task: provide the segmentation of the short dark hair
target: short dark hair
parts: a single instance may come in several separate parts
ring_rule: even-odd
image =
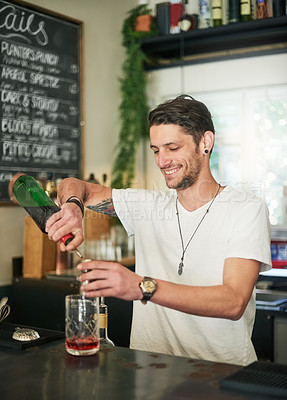
[[[174,99],[168,100],[158,106],[149,113],[149,126],[165,124],[173,124],[181,126],[186,133],[192,135],[195,143],[198,146],[202,137],[206,131],[212,131],[215,135],[215,131],[211,114],[205,104],[188,95],[180,95]]]

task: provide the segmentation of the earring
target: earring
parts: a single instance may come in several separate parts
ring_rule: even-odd
[[[208,148],[207,150],[206,148],[204,151],[205,154],[208,154],[209,152]]]

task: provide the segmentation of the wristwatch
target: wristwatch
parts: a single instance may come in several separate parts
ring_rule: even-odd
[[[141,300],[142,304],[146,304],[148,300],[150,300],[153,295],[157,289],[157,284],[155,280],[149,277],[144,277],[143,281],[142,282],[141,281],[139,285],[143,293],[143,297]]]

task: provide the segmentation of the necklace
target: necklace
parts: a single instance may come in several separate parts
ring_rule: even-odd
[[[217,191],[215,195],[205,213],[196,227],[193,233],[185,247],[184,246],[183,240],[182,231],[180,223],[178,208],[178,196],[176,199],[176,212],[178,225],[180,236],[182,248],[182,253],[181,260],[178,267],[178,275],[181,275],[183,271],[184,263],[184,259],[185,253],[190,243],[198,229],[201,224],[205,218],[209,211],[218,194],[221,187],[220,183]]]

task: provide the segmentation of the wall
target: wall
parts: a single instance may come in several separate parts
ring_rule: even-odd
[[[84,89],[83,94],[85,130],[84,153],[84,177],[87,177],[90,172],[94,172],[97,177],[101,179],[103,173],[107,173],[109,177],[114,156],[119,128],[118,123],[118,107],[120,102],[119,79],[121,72],[121,67],[124,57],[124,49],[121,45],[121,26],[127,12],[138,4],[137,0],[48,0],[30,0],[30,4],[42,7],[81,21],[83,22],[84,68]],[[20,207],[0,206],[0,252],[1,256],[0,267],[0,287],[10,284],[12,275],[12,257],[23,255],[23,229],[25,212]]]

